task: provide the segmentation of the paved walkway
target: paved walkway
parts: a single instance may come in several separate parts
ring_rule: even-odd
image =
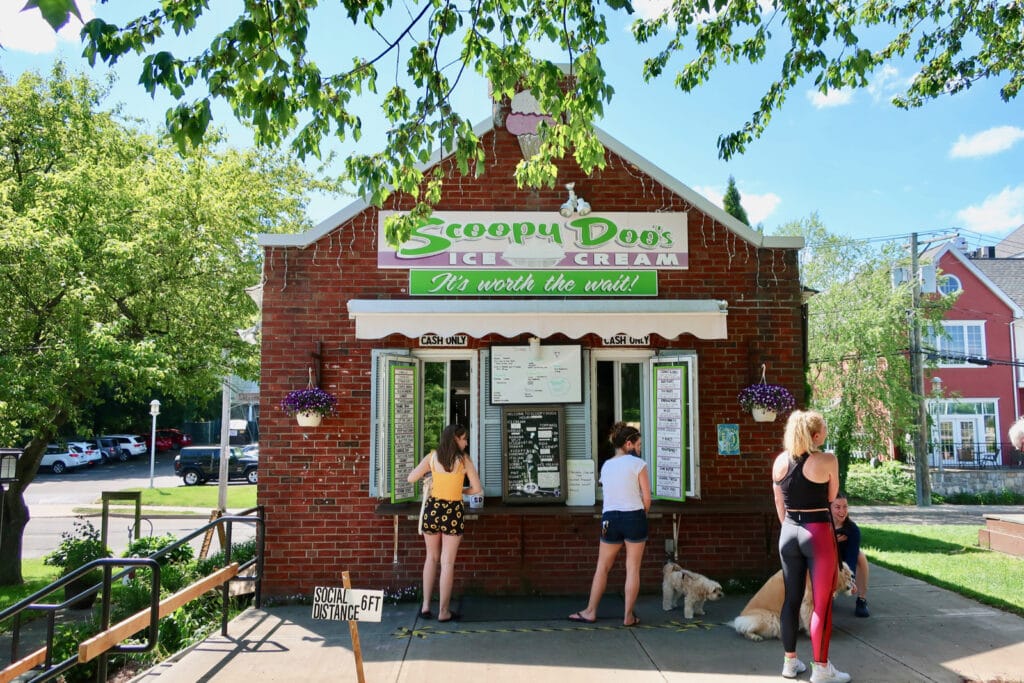
[[[450,680],[486,683],[557,683],[744,682],[780,680],[781,644],[776,640],[753,643],[736,634],[727,624],[743,607],[750,595],[730,595],[706,606],[705,617],[685,621],[679,609],[664,613],[659,596],[642,596],[637,611],[643,623],[634,629],[621,627],[621,599],[609,594],[602,603],[601,620],[593,626],[571,624],[563,617],[584,604],[585,598],[466,599],[461,606],[463,622],[443,624],[419,619],[417,604],[386,605],[382,623],[360,622],[359,631],[366,681],[399,683]],[[1024,619],[873,565],[870,596],[871,618],[859,619],[852,616],[853,598],[838,598],[830,657],[857,682],[885,683],[944,682],[1024,682]],[[347,622],[314,621],[309,605],[248,610],[230,624],[228,638],[217,635],[135,679],[136,683],[167,683],[279,681],[336,682],[358,681]],[[984,514],[1021,514],[1023,506],[856,507],[856,520],[867,523],[984,525]],[[811,642],[803,635],[797,647],[801,657],[808,661]]]
[[[782,652],[779,640],[751,642],[738,635],[725,623],[739,613],[749,596],[730,596],[706,606],[706,617],[685,621],[679,609],[663,613],[658,596],[643,596],[637,610],[643,624],[635,628],[620,627],[621,615],[600,620],[595,626],[577,625],[549,614],[548,598],[529,598],[539,618],[508,619],[499,614],[473,614],[472,604],[463,604],[464,622],[443,624],[417,619],[417,604],[385,605],[383,622],[358,624],[366,681],[400,683],[444,680],[494,683],[555,682],[562,683],[745,682],[779,680]],[[1024,681],[1024,620],[879,567],[872,567],[871,618],[859,620],[852,615],[852,598],[838,599],[830,657],[856,681],[879,683]],[[246,611],[229,625],[229,637],[213,636],[186,653],[134,679],[138,683],[169,683],[278,681],[337,682],[358,681],[347,622],[313,621],[308,605]],[[802,658],[809,659],[810,641],[802,635],[797,647]]]

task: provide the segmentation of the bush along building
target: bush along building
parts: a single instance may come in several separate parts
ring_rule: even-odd
[[[805,329],[798,269],[800,238],[768,237],[747,227],[607,134],[599,131],[607,165],[588,177],[570,161],[560,163],[557,189],[517,189],[512,173],[531,145],[531,134],[514,121],[514,111],[476,127],[487,155],[485,175],[460,179],[450,158],[434,157],[448,179],[435,213],[396,249],[383,239],[385,217],[414,205],[408,196],[394,195],[382,210],[357,201],[305,234],[261,236],[265,257],[262,308],[261,449],[259,500],[267,512],[265,593],[273,595],[309,594],[317,585],[336,585],[345,569],[359,588],[403,588],[420,582],[424,548],[416,530],[420,493],[405,476],[434,445],[444,424],[458,422],[470,429],[469,450],[485,484],[484,504],[470,509],[456,573],[456,592],[565,594],[586,591],[596,562],[601,500],[598,471],[608,452],[607,430],[620,419],[641,429],[655,499],[642,575],[645,591],[659,588],[667,549],[686,567],[717,578],[762,576],[777,566],[777,526],[769,485],[770,463],[780,448],[785,413],[759,423],[736,400],[740,390],[766,377],[804,403]],[[337,408],[313,426],[303,425],[279,406],[286,393],[313,384],[336,396]],[[622,581],[620,565],[609,580]]]

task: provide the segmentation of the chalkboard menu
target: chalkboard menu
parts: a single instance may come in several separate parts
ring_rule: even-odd
[[[561,406],[505,407],[502,412],[503,442],[503,501],[509,503],[564,503],[567,495],[566,465],[564,451],[564,414]]]

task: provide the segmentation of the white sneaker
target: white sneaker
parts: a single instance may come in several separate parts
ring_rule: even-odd
[[[851,679],[850,675],[836,669],[830,660],[825,666],[812,662],[812,673],[810,679],[811,683],[848,683]]]
[[[806,670],[806,666],[802,661],[795,657],[792,658],[784,657],[784,663],[781,675],[786,678],[794,678],[798,675]]]

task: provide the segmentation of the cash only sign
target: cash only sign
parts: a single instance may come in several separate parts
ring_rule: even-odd
[[[348,621],[356,667],[358,683],[365,683],[365,679],[357,621],[381,622],[384,592],[380,590],[361,590],[351,588],[349,571],[342,571],[343,587],[315,587],[313,595],[312,619]]]

